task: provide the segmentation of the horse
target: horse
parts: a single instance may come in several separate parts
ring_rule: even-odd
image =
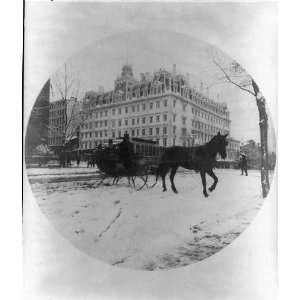
[[[205,197],[209,197],[206,188],[206,173],[215,180],[209,190],[211,192],[215,189],[218,182],[218,178],[213,171],[216,161],[217,154],[220,154],[221,158],[225,159],[227,155],[226,152],[226,147],[228,144],[226,138],[228,134],[223,135],[218,132],[210,141],[203,145],[191,147],[173,146],[166,149],[163,153],[160,158],[156,176],[156,183],[160,175],[162,178],[162,183],[163,191],[167,191],[165,180],[166,175],[171,168],[170,177],[171,187],[174,193],[178,193],[174,183],[174,178],[177,171],[178,167],[182,167],[186,169],[193,170],[200,172],[203,188],[203,193]]]

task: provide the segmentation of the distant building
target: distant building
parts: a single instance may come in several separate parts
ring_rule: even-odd
[[[47,144],[48,131],[49,119],[49,109],[50,87],[50,80],[48,80],[43,87],[40,93],[37,98],[35,103],[32,109],[27,128],[26,132],[25,145],[25,157],[29,157],[32,155],[33,151],[38,145],[43,144]]]
[[[105,142],[110,138],[114,139],[123,136],[126,131],[130,136],[157,141],[162,146],[180,145],[189,146],[206,143],[219,132],[227,134],[230,130],[230,115],[226,103],[215,102],[198,91],[190,87],[188,76],[177,74],[175,64],[172,73],[162,69],[153,74],[143,73],[138,81],[134,76],[131,65],[124,65],[121,74],[115,81],[115,86],[113,90],[106,92],[87,92],[83,100],[82,109],[83,120],[80,129],[80,149],[85,150],[96,148],[97,144]]]
[[[242,145],[241,146],[241,152],[246,154],[249,168],[258,169],[260,168],[261,164],[261,155],[260,144],[255,142],[254,140],[248,140],[247,142]]]
[[[241,146],[241,152],[245,153],[246,154],[249,168],[256,169],[260,169],[261,165],[261,147],[260,143],[257,143],[253,140],[248,140],[247,142],[242,145]],[[269,152],[268,155],[268,166],[269,170],[273,170],[275,168],[276,162],[276,153],[274,152]]]
[[[74,139],[79,140],[79,133],[81,118],[81,107],[82,103],[75,98],[71,98],[67,100],[61,100],[55,101],[50,103],[49,116],[49,122],[48,143],[49,147],[54,150],[59,150],[64,147]]]
[[[226,149],[227,151],[227,160],[232,161],[238,161],[240,156],[240,141],[237,140],[230,137],[228,139],[227,137],[228,143],[228,145]]]

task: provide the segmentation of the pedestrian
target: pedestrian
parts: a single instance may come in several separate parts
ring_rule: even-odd
[[[78,150],[77,153],[76,157],[77,167],[79,167],[81,159],[80,150]]]
[[[240,162],[241,172],[241,176],[242,174],[243,176],[245,171],[245,175],[248,176],[247,165],[247,159],[246,154],[242,153],[240,155]]]

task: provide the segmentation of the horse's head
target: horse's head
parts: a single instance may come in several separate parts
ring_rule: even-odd
[[[224,135],[220,134],[220,132],[217,132],[219,133],[215,136],[213,138],[211,142],[213,142],[216,152],[220,154],[221,158],[224,159],[227,157],[226,148],[227,144],[228,146],[228,140],[227,142],[226,138],[228,135],[228,133]]]

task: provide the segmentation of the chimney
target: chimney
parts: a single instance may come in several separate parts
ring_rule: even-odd
[[[173,71],[172,72],[173,76],[176,76],[176,64],[173,64]]]
[[[203,92],[203,82],[200,82],[200,92]]]
[[[186,73],[186,79],[188,84],[190,84],[190,74],[188,73]]]
[[[101,85],[99,85],[98,88],[98,92],[99,94],[103,94],[104,92],[104,87]]]

